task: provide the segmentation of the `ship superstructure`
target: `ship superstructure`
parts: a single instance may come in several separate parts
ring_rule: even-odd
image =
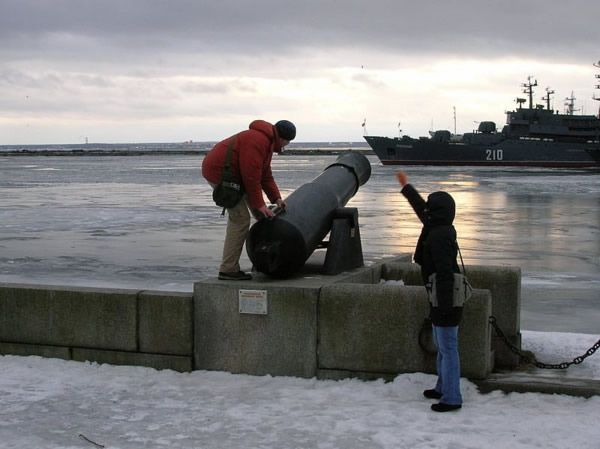
[[[545,105],[533,103],[534,89],[538,84],[531,76],[522,86],[528,98],[516,98],[518,106],[515,110],[507,112],[506,123],[501,130],[497,130],[495,122],[489,121],[480,122],[477,131],[457,136],[446,130],[433,131],[430,138],[421,137],[417,139],[406,136],[395,138],[372,136],[365,136],[366,140],[378,156],[383,164],[412,165],[471,165],[530,166],[555,167],[600,167],[600,116],[577,114],[574,105],[575,98],[573,92],[567,100],[566,109],[563,114],[551,108],[551,95],[555,93],[550,88],[546,88]],[[600,62],[594,66],[600,68]],[[600,100],[600,95],[594,98]]]

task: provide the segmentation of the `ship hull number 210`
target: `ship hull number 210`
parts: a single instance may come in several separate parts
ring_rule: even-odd
[[[502,161],[503,159],[503,150],[501,149],[486,149],[486,160],[489,161]]]

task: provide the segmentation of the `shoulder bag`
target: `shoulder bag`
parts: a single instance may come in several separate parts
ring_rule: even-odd
[[[213,191],[213,199],[216,205],[222,207],[224,210],[235,207],[242,199],[244,194],[243,187],[241,183],[233,177],[230,164],[231,158],[233,152],[234,140],[237,144],[237,138],[229,142],[224,166],[222,172],[221,180],[215,187]]]
[[[453,299],[452,307],[463,307],[464,305],[472,295],[472,291],[473,289],[467,278],[463,260],[458,243],[456,243],[462,266],[462,273],[454,273],[453,296],[452,301]],[[436,279],[436,273],[429,276],[429,281],[426,285],[430,303],[434,307],[438,307],[439,304],[437,296]]]

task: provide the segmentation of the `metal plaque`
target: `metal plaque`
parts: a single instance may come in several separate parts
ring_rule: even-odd
[[[248,314],[267,315],[267,290],[253,290],[241,289],[238,290],[239,306],[239,313]]]

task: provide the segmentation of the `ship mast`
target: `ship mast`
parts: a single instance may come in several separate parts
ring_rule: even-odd
[[[552,90],[548,87],[545,89],[547,93],[545,97],[542,97],[542,100],[545,100],[547,105],[547,110],[551,111],[551,94],[554,94],[555,92],[556,91]]]
[[[453,111],[454,127],[454,135],[456,135],[456,108],[457,107],[453,106]]]
[[[600,59],[597,63],[593,63],[593,64],[596,68],[600,69]],[[593,98],[595,100],[596,100],[600,101],[600,96],[597,97],[594,93]],[[595,78],[600,80],[600,74],[595,74]],[[600,89],[600,84],[598,84],[594,86],[596,89]],[[599,106],[598,115],[599,120],[600,118],[600,108]]]
[[[565,102],[564,104],[566,108],[565,111],[567,115],[573,115],[575,111],[576,111],[574,107],[576,98],[574,96],[573,90],[571,93],[571,97],[567,97],[565,98]]]
[[[531,80],[532,76],[528,76],[528,82],[521,85],[524,87],[524,88],[523,92],[528,94],[529,96],[529,109],[533,109],[533,87],[537,86],[538,84],[536,79],[532,84]]]

